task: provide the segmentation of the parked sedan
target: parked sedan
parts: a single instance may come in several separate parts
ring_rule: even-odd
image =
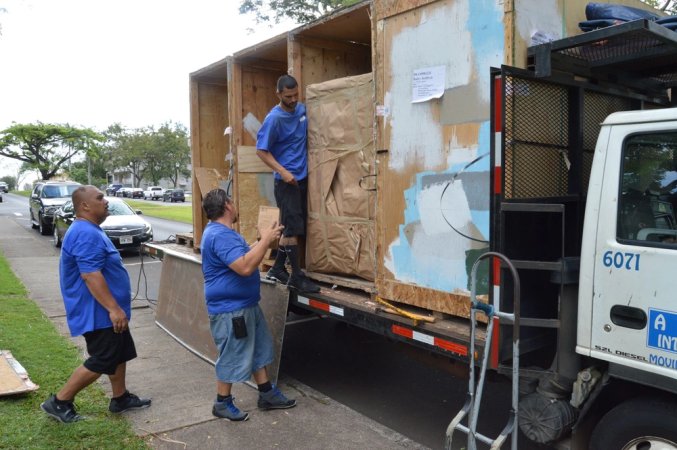
[[[143,189],[139,188],[129,188],[127,192],[127,196],[130,198],[144,198],[144,194]]]
[[[164,192],[163,197],[163,202],[168,201],[173,202],[177,202],[179,201],[184,202],[185,200],[185,195],[183,189],[169,189]]]
[[[135,211],[123,200],[113,197],[107,197],[109,215],[100,226],[118,250],[133,249],[139,248],[145,242],[152,240],[153,234],[151,225],[139,216],[142,211]],[[56,212],[54,223],[54,246],[60,247],[67,230],[75,219],[73,203],[69,201]]]

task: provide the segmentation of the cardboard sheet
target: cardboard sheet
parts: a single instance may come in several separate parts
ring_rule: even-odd
[[[15,359],[9,350],[0,350],[0,396],[14,395],[37,390],[39,386],[35,384],[30,380],[27,372],[19,362]]]
[[[368,189],[374,186],[375,162],[375,151],[373,139],[374,108],[372,74],[358,75],[308,86],[306,96],[308,123],[309,180],[308,191],[308,224],[306,250],[306,267],[309,271],[347,275],[355,275],[370,281],[375,279],[374,244],[375,191]]]
[[[279,223],[280,219],[280,213],[278,208],[269,206],[259,206],[259,215],[257,225],[257,236],[259,239],[261,235],[260,231],[265,229],[270,228],[273,223]],[[278,245],[278,240],[270,244],[269,248],[273,249],[277,249]]]

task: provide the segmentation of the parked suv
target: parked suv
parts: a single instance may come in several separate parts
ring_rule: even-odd
[[[180,201],[183,202],[185,201],[185,195],[183,189],[170,189],[165,191],[163,195],[163,202],[165,201],[176,202]]]
[[[44,235],[49,235],[52,231],[54,213],[71,198],[72,193],[80,186],[80,183],[70,181],[66,182],[60,181],[41,181],[36,183],[29,200],[29,213],[32,227],[39,229],[40,233]]]
[[[0,181],[0,193],[5,192],[3,193],[8,193],[9,187],[8,189],[8,185],[6,182]]]
[[[117,191],[124,186],[121,184],[110,184],[106,189],[106,195],[111,196],[115,196]]]

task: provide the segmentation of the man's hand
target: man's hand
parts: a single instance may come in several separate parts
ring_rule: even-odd
[[[285,169],[284,171],[280,173],[282,180],[286,183],[294,185],[297,185],[298,183],[294,176],[288,171]]]
[[[112,309],[109,313],[109,316],[112,323],[113,327],[115,333],[122,333],[128,329],[128,320],[125,313],[120,307]]]
[[[284,226],[280,225],[279,226],[277,222],[273,222],[269,228],[264,230],[260,230],[261,234],[261,241],[266,244],[266,248],[271,244],[279,240]]]

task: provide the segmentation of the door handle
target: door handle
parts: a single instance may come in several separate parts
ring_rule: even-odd
[[[640,330],[645,328],[647,323],[647,316],[643,309],[621,305],[615,305],[611,308],[610,315],[611,321],[616,325],[622,327]]]

